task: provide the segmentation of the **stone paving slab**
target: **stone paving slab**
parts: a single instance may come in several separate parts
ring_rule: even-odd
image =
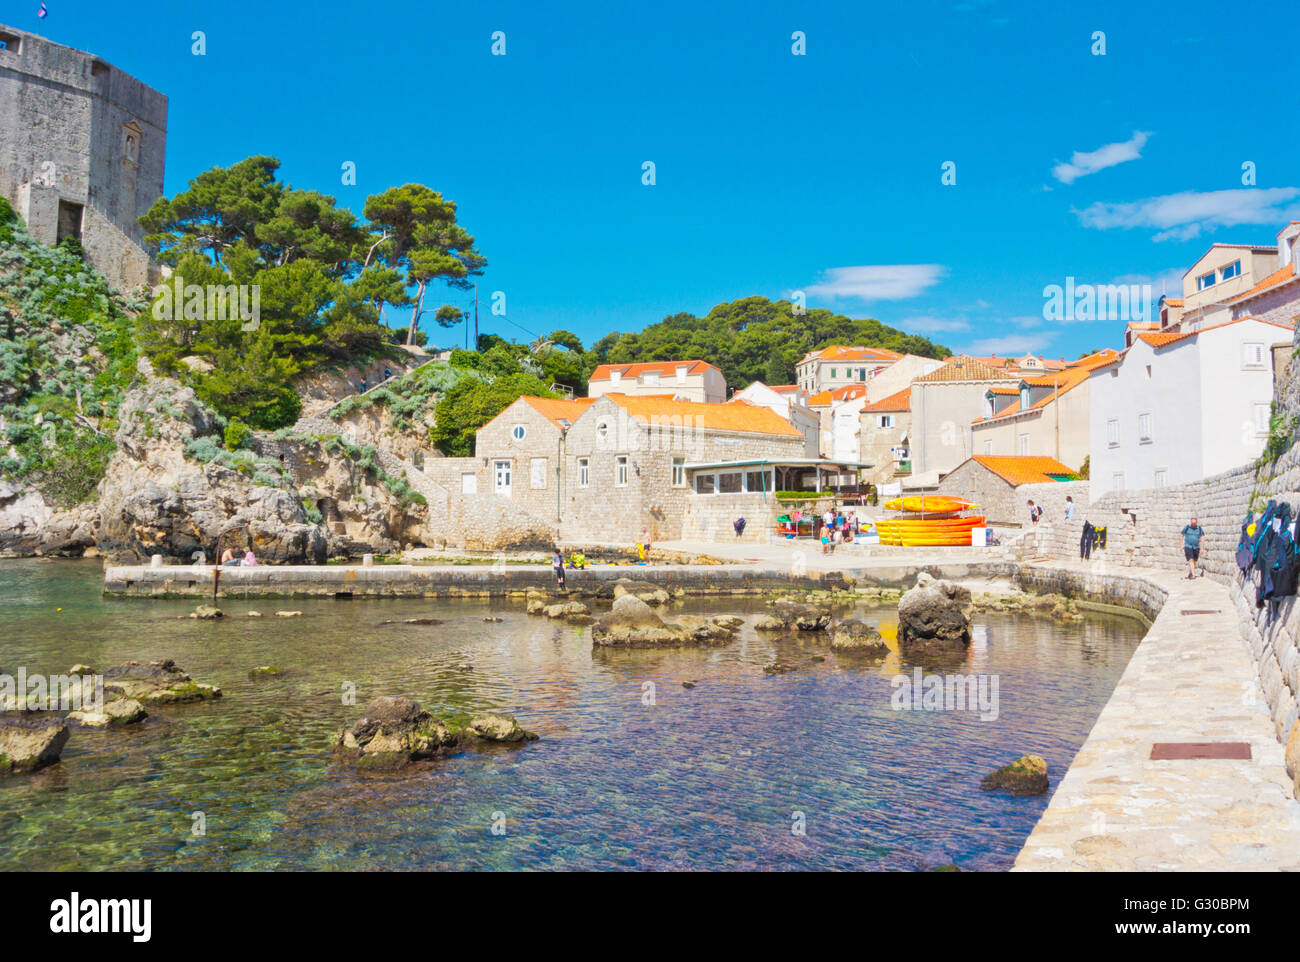
[[[1283,746],[1279,743],[1226,586],[1206,578],[1190,581],[1174,572],[1128,567],[1122,574],[1152,581],[1168,592],[1167,599],[1067,773],[1049,772],[1056,786],[1049,804],[1015,862],[1013,871],[1227,871],[1300,870],[1300,808],[1284,769]],[[1230,741],[1250,743],[1251,760],[1149,760],[1153,742]],[[1083,570],[1084,566],[1059,563],[1049,567]],[[1212,614],[1181,615],[1183,610],[1217,611]]]

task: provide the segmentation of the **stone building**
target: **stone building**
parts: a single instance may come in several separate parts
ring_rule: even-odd
[[[596,367],[588,381],[588,396],[593,398],[609,393],[617,393],[634,396],[663,396],[704,403],[721,403],[727,399],[727,385],[722,370],[700,359],[629,364],[603,364]]]
[[[911,425],[911,387],[907,386],[894,394],[866,405],[860,413],[860,448],[863,461],[871,461],[874,466],[863,474],[863,479],[877,484],[891,482],[911,472],[909,441]]]
[[[485,494],[509,500],[533,517],[558,525],[560,539],[568,543],[632,543],[647,535],[652,541],[677,540],[688,530],[698,535],[716,514],[730,517],[746,495],[770,502],[777,479],[773,462],[804,463],[805,437],[786,420],[767,408],[740,401],[716,404],[611,394],[596,398],[561,400],[521,397],[476,433],[475,456],[427,459],[422,473],[457,497]],[[768,462],[760,479],[740,464],[756,461]]]
[[[888,349],[872,347],[832,345],[806,354],[796,365],[797,385],[807,393],[814,394],[868,381],[880,371],[896,363],[903,355]]]
[[[163,192],[168,98],[92,54],[62,46],[36,35],[0,24],[0,192],[24,220],[33,238],[49,246],[65,238],[79,239],[92,265],[120,290],[149,284],[157,278],[137,220]]]
[[[920,488],[934,485],[941,476],[974,454],[971,437],[971,423],[988,410],[986,396],[990,389],[1003,388],[1019,383],[1020,377],[975,357],[958,356],[929,374],[912,381],[910,404],[911,417],[910,448],[913,474],[903,486]]]
[[[1094,368],[1114,361],[1119,355],[1115,350],[1106,349],[1081,359],[1063,370],[1023,377],[1019,382],[991,388],[985,393],[989,408],[971,425],[973,452],[984,455],[1048,456],[1079,468],[1090,454],[1090,372]]]
[[[990,456],[976,455],[949,472],[936,487],[939,494],[963,498],[978,503],[982,514],[993,524],[1029,524],[1027,499],[1022,496],[1021,486],[1063,484],[1074,479],[1070,467],[1050,457]]]

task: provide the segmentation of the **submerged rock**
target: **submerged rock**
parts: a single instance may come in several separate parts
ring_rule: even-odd
[[[627,594],[633,595],[643,602],[652,605],[660,605],[668,603],[671,597],[667,590],[657,585],[647,582],[628,579],[617,579],[613,585],[613,596],[615,600]]]
[[[277,666],[257,666],[249,670],[248,674],[249,678],[254,679],[261,677],[278,677],[285,674],[285,670]]]
[[[877,629],[870,625],[857,620],[846,620],[837,623],[832,633],[831,648],[836,651],[873,655],[884,655],[889,652],[885,640]]]
[[[775,614],[785,627],[792,627],[802,631],[826,630],[831,625],[832,615],[830,608],[822,605],[800,603],[789,599],[781,598],[774,603]]]
[[[615,600],[611,610],[591,627],[594,646],[651,648],[725,644],[730,641],[743,621],[733,616],[718,616],[707,619],[695,616],[684,616],[673,622],[665,622],[644,602],[632,594],[625,594]]]
[[[794,667],[778,661],[774,661],[763,665],[763,671],[768,674],[778,674],[787,673],[793,671]]]
[[[69,736],[69,729],[64,722],[55,718],[25,715],[0,716],[0,774],[33,772],[58,761]]]
[[[898,606],[899,621],[898,638],[901,646],[963,651],[970,642],[970,626],[969,611],[971,600],[970,590],[960,585],[935,579],[926,572],[921,572],[914,587],[903,595]]]
[[[208,605],[198,605],[195,609],[189,616],[191,619],[210,620],[216,620],[224,617],[224,613],[221,609]]]
[[[301,610],[278,610],[274,613],[276,617],[286,618],[297,617],[301,617],[303,613]]]
[[[590,615],[590,610],[584,603],[577,601],[570,601],[543,606],[541,613],[551,619],[580,617]]]
[[[781,619],[773,615],[762,615],[756,619],[754,626],[757,630],[764,631],[781,631],[785,629],[786,625]]]
[[[106,703],[100,712],[84,710],[74,711],[66,715],[67,720],[88,727],[102,728],[123,726],[141,722],[148,717],[148,712],[139,701],[128,698],[118,698]]]
[[[169,658],[146,663],[131,661],[104,671],[104,691],[150,704],[182,703],[220,698],[222,693],[219,687],[195,682]]]
[[[1041,757],[1036,755],[1024,755],[1013,762],[984,777],[981,781],[980,788],[987,791],[1002,790],[1018,796],[1044,794],[1049,786],[1047,762]]]
[[[350,727],[337,732],[332,746],[335,753],[358,762],[362,767],[395,768],[417,760],[434,758],[476,742],[520,743],[535,740],[537,736],[521,728],[513,717],[490,712],[474,715],[466,725],[435,717],[411,699],[382,695],[367,704],[365,716]]]

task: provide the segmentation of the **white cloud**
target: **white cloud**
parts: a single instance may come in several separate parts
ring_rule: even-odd
[[[1108,144],[1089,152],[1076,151],[1072,155],[1069,163],[1059,163],[1052,170],[1053,176],[1062,183],[1070,184],[1079,178],[1122,163],[1140,158],[1142,149],[1150,136],[1148,132],[1135,131],[1131,139],[1124,142]]]
[[[970,343],[961,348],[962,352],[969,355],[986,356],[994,355],[1005,356],[1021,356],[1027,353],[1040,353],[1050,340],[1047,336],[1029,335],[1020,336],[1012,335],[981,339]]]
[[[969,330],[971,325],[967,320],[960,318],[938,318],[930,316],[919,316],[905,319],[893,325],[909,333],[930,334]]]
[[[1189,240],[1210,228],[1254,224],[1280,224],[1300,213],[1300,187],[1280,187],[1271,189],[1245,188],[1205,192],[1189,191],[1118,204],[1097,202],[1082,210],[1074,211],[1084,226],[1100,229],[1145,227],[1158,229],[1155,240]]]
[[[916,296],[939,282],[946,270],[942,265],[930,264],[909,265],[869,265],[832,268],[824,272],[822,279],[805,290],[808,295],[833,299],[852,298],[866,301],[907,299]]]

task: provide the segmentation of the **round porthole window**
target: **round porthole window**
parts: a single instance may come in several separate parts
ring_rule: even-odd
[[[524,425],[515,425],[512,430],[512,437],[517,441],[522,441],[526,436],[526,429]]]

